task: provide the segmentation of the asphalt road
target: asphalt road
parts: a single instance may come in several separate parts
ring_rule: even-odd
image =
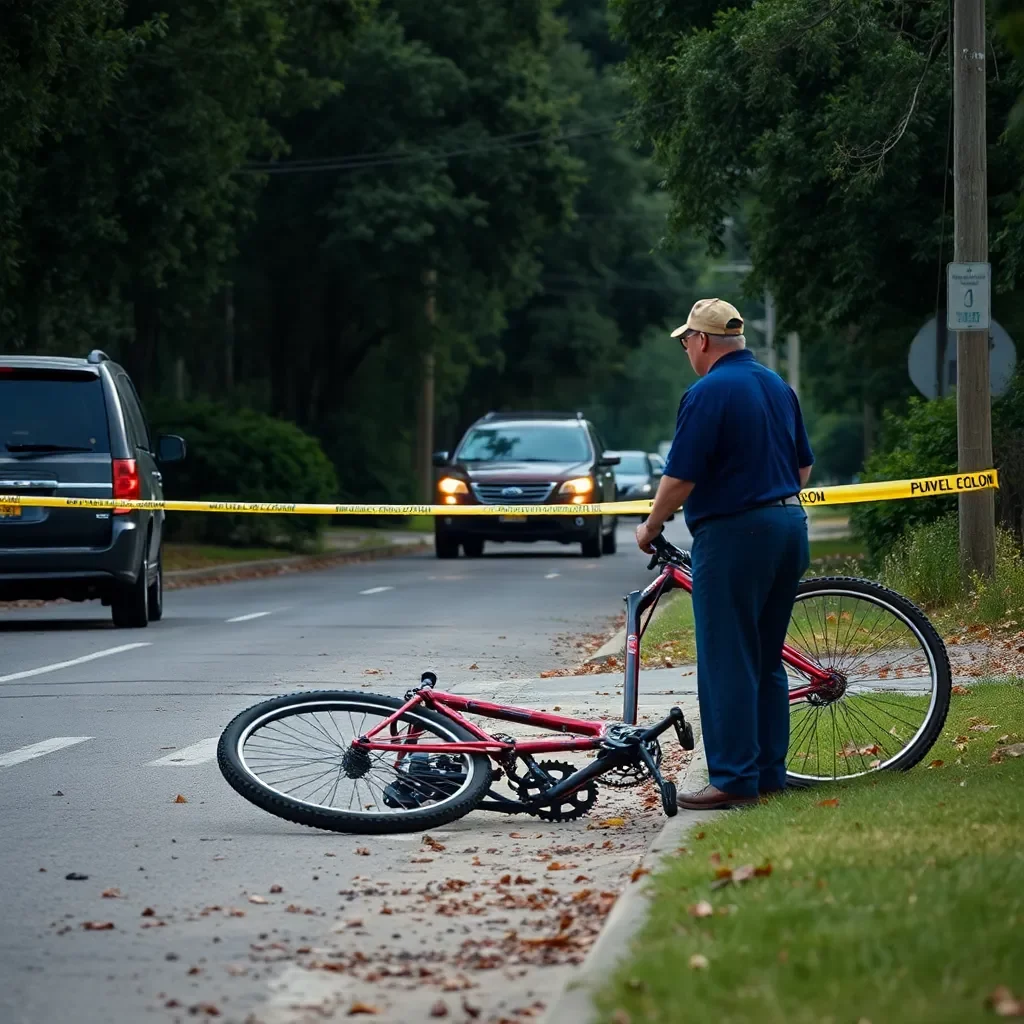
[[[503,547],[480,560],[437,561],[430,555],[407,556],[323,571],[168,592],[164,620],[143,631],[115,630],[99,605],[59,605],[0,613],[0,1015],[3,1024],[74,1024],[197,1019],[216,1008],[222,1020],[242,1021],[267,1000],[288,956],[275,953],[297,943],[315,944],[336,925],[340,893],[367,867],[356,840],[293,826],[250,806],[226,787],[214,762],[216,738],[232,716],[258,699],[294,689],[330,687],[401,693],[430,668],[447,688],[489,693],[502,680],[531,677],[581,660],[566,638],[610,628],[625,593],[651,578],[624,522],[617,555],[589,561],[560,546]],[[408,860],[409,836],[374,841],[376,878]],[[554,678],[518,696],[540,706],[567,681]],[[481,811],[460,827],[490,835],[495,820]],[[680,519],[667,532],[679,544],[688,540]],[[86,930],[86,921],[114,927]]]

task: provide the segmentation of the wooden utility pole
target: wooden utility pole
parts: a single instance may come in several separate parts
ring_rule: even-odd
[[[421,365],[421,391],[418,414],[417,446],[416,467],[421,500],[429,504],[433,501],[434,476],[432,459],[434,440],[434,416],[435,374],[434,333],[436,322],[436,298],[435,293],[437,274],[434,270],[424,271],[423,280],[426,290],[425,317],[428,327],[425,334]]]
[[[985,0],[954,0],[954,261],[959,263],[988,262],[986,117]],[[957,386],[958,468],[962,473],[992,468],[991,414],[988,330],[957,332]],[[985,576],[993,575],[995,559],[994,491],[984,490],[959,495],[959,533],[961,566],[965,573],[978,572]]]

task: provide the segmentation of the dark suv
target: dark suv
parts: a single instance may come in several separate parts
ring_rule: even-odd
[[[41,356],[0,356],[0,495],[161,499],[163,495],[159,464],[177,461],[185,456],[185,441],[171,434],[152,439],[137,393],[125,371],[96,350],[85,359]],[[99,599],[111,608],[115,626],[142,627],[162,617],[163,585],[161,549],[164,512],[105,509],[50,508],[0,503],[0,600],[65,598],[75,600]]]
[[[584,504],[615,501],[615,480],[611,469],[619,459],[607,451],[594,426],[579,413],[489,413],[471,426],[453,453],[435,452],[433,464],[443,470],[436,483],[438,504]],[[435,517],[435,549],[438,558],[457,558],[460,546],[468,557],[480,557],[486,541],[507,542],[557,541],[563,543],[580,543],[584,557],[595,557],[616,552],[616,517],[580,516],[471,515]]]

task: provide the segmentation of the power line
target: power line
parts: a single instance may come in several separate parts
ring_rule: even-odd
[[[239,169],[244,172],[266,174],[314,173],[324,171],[346,171],[377,167],[401,165],[421,161],[441,161],[462,156],[500,152],[613,133],[618,128],[620,119],[632,112],[632,107],[609,116],[585,118],[582,123],[604,124],[605,127],[575,131],[571,130],[548,136],[541,135],[547,128],[539,128],[492,138],[484,144],[439,152],[423,150],[399,154],[392,150],[333,157],[300,159],[285,161],[267,161],[250,163]],[[655,106],[665,106],[669,100]]]

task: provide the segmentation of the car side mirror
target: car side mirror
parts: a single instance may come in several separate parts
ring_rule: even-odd
[[[607,453],[603,453],[598,462],[599,466],[604,467],[609,467],[619,465],[621,461],[621,457],[617,455],[612,455]]]
[[[654,468],[651,474],[653,478],[661,478],[664,474],[663,470],[658,468]]]
[[[450,453],[447,451],[438,451],[433,453],[432,458],[433,467],[445,467],[449,462]]]
[[[159,435],[157,439],[157,460],[162,463],[171,463],[181,461],[186,457],[186,443],[182,437],[175,435]]]

